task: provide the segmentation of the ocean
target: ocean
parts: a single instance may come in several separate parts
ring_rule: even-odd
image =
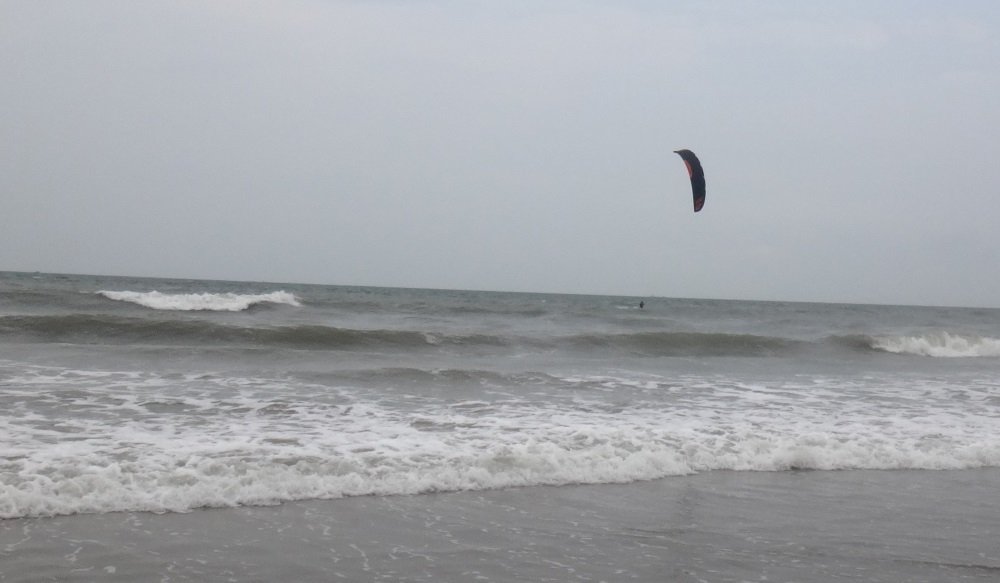
[[[1000,579],[1000,312],[996,309],[828,304],[406,289],[0,272],[0,580],[349,581],[960,581]]]

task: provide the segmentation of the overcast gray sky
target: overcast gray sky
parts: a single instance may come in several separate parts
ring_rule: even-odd
[[[809,2],[607,1],[101,1],[0,0],[0,270],[38,271],[365,285],[720,298],[1000,306],[1000,1]],[[705,210],[695,215],[679,147],[695,150],[707,171],[708,195]]]

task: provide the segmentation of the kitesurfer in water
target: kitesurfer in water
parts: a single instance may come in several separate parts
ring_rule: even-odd
[[[644,301],[640,301],[639,307],[641,308],[639,309],[644,309]]]

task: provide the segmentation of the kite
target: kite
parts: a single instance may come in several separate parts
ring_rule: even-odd
[[[682,158],[687,168],[691,182],[694,207],[694,212],[700,211],[705,204],[706,186],[704,172],[700,162],[696,155],[692,151],[685,149],[673,151]]]

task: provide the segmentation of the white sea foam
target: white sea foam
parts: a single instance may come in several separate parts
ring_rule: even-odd
[[[4,370],[7,415],[0,418],[0,518],[130,510],[186,511],[197,507],[274,504],[289,500],[588,483],[621,483],[714,470],[775,471],[790,469],[953,469],[1000,466],[1000,405],[995,378],[962,384],[925,381],[916,386],[873,379],[855,384],[832,380],[774,384],[748,384],[716,377],[635,378],[610,375],[565,377],[564,386],[604,387],[633,392],[626,405],[600,391],[581,390],[561,400],[553,394],[455,402],[408,398],[405,406],[328,386],[315,386],[279,378],[247,378],[210,374],[165,375],[132,371]]]
[[[889,352],[903,354],[911,354],[924,356],[953,358],[970,357],[1000,357],[1000,339],[978,336],[954,334],[942,331],[913,336],[891,336],[875,338],[874,347]]]
[[[301,306],[300,302],[294,294],[283,291],[260,294],[211,293],[167,294],[156,291],[148,292],[122,291],[99,291],[98,294],[113,300],[133,303],[156,310],[195,311],[243,311],[256,304],[269,303]]]

